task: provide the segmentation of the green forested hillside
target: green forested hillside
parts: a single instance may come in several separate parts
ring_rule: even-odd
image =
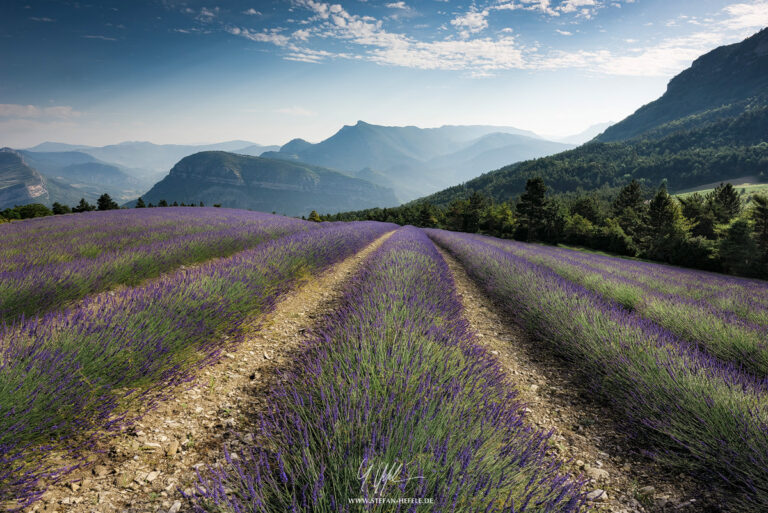
[[[521,194],[528,178],[541,177],[553,192],[563,192],[620,187],[634,179],[654,188],[664,181],[671,191],[691,188],[702,184],[754,175],[764,182],[768,170],[768,28],[740,43],[718,48],[696,60],[692,66],[672,79],[664,95],[608,129],[593,141],[575,149],[552,156],[510,165],[430,196],[425,200],[437,205],[445,205],[476,191],[500,201],[504,201]]]

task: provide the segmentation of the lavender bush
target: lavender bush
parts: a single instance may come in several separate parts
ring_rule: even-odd
[[[271,512],[281,511],[344,512],[354,511],[579,512],[584,502],[580,483],[561,473],[558,462],[548,454],[548,436],[524,423],[522,408],[495,359],[476,343],[464,318],[447,265],[422,231],[408,226],[398,231],[371,256],[342,299],[340,309],[319,322],[320,330],[306,346],[268,398],[269,408],[254,436],[259,443],[236,455],[227,454],[226,463],[203,474],[191,501],[196,511]]]

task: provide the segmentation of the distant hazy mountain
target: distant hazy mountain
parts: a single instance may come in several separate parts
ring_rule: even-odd
[[[664,180],[671,191],[689,189],[704,184],[748,177],[768,183],[768,28],[739,43],[718,48],[697,59],[692,66],[672,79],[664,95],[623,120],[609,127],[598,137],[585,145],[553,156],[517,163],[483,175],[466,183],[443,190],[424,199],[442,205],[476,191],[504,200],[522,193],[529,177],[541,176],[552,190],[559,192],[621,186],[635,178],[655,188]]]
[[[132,176],[139,178],[145,178],[154,182],[162,178],[175,163],[186,156],[203,151],[235,151],[256,146],[252,141],[234,140],[220,143],[200,145],[159,145],[148,142],[136,142],[132,141],[100,147],[83,146],[46,142],[27,150],[37,152],[48,152],[79,151],[92,156],[104,163],[119,166],[128,170]],[[266,147],[265,151],[273,148]]]
[[[588,142],[603,132],[615,122],[610,121],[608,122],[600,123],[592,125],[583,131],[576,134],[565,137],[552,138],[553,140],[564,143],[578,145]]]
[[[391,206],[397,203],[392,190],[328,169],[312,165],[208,150],[184,158],[173,167],[168,175],[142,196],[145,201],[157,204],[160,200],[198,203],[202,200],[206,205],[219,204],[226,207],[250,209],[269,212],[273,211],[288,215],[306,215],[312,210],[327,213],[378,206]]]
[[[520,135],[504,133],[493,133],[481,137],[463,149],[431,160],[428,164],[430,168],[438,170],[443,169],[446,176],[451,176],[453,183],[462,182],[477,177],[477,169],[489,171],[500,168],[511,163],[561,152],[573,148],[573,145]]]
[[[394,189],[399,199],[405,201],[436,190],[456,182],[474,177],[482,173],[522,159],[541,156],[568,149],[567,145],[545,141],[532,132],[510,127],[478,126],[446,126],[438,128],[396,127],[374,125],[360,121],[356,125],[343,127],[331,137],[316,144],[299,139],[292,140],[277,152],[264,153],[264,157],[309,163],[331,168],[381,184],[387,184]]]
[[[34,203],[41,203],[49,206],[56,201],[63,203],[72,204],[81,198],[81,192],[66,184],[44,176],[36,170],[28,165],[20,153],[9,148],[1,148],[0,153],[0,209],[10,208],[19,205]]]
[[[27,148],[28,151],[41,152],[64,152],[77,151],[90,148],[94,148],[92,146],[80,145],[75,145],[63,143],[53,142],[44,142],[42,143],[30,148]]]
[[[142,192],[152,185],[153,181],[133,176],[127,171],[117,166],[103,162],[86,153],[78,151],[48,152],[35,152],[22,150],[18,152],[23,156],[26,163],[48,178],[52,178],[61,183],[67,184],[81,191],[85,199],[91,200],[106,192],[118,200],[125,201],[135,198]]]
[[[255,144],[253,144],[248,146],[231,151],[238,154],[254,156],[260,156],[263,152],[278,151],[281,147],[274,145],[266,146]]]

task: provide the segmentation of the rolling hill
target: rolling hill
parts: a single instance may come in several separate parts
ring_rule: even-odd
[[[691,67],[672,79],[664,95],[608,129],[592,141],[575,149],[552,156],[513,164],[424,198],[431,203],[443,205],[477,191],[501,201],[515,197],[523,191],[528,177],[541,176],[554,193],[622,186],[634,178],[653,187],[665,180],[672,192],[750,175],[763,182],[768,181],[768,28],[739,43],[718,48],[696,60]]]
[[[335,212],[384,205],[393,205],[398,203],[391,190],[329,169],[305,164],[217,151],[207,151],[198,153],[184,158],[173,167],[168,175],[142,196],[146,203],[157,203],[161,200],[191,203],[220,204],[225,207],[272,211],[287,215],[307,215],[312,209],[321,212]]]

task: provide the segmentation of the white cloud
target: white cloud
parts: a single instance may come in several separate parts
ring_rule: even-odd
[[[465,39],[469,37],[470,34],[474,34],[480,32],[489,26],[487,18],[489,14],[488,10],[479,11],[473,8],[462,16],[458,16],[449,22],[460,31],[461,37]]]
[[[689,36],[666,39],[655,45],[636,49],[627,54],[622,55],[606,50],[594,51],[554,52],[536,60],[535,67],[542,69],[581,68],[611,75],[636,76],[668,76],[678,73],[688,66],[692,61],[703,53],[722,43],[722,34],[715,32],[700,32]]]
[[[211,9],[204,7],[202,7],[196,19],[203,22],[209,22],[218,16],[220,9],[219,7],[215,7]]]
[[[0,117],[9,118],[25,119],[34,118],[52,118],[65,119],[79,116],[81,113],[68,106],[39,107],[32,105],[8,104],[0,104]]]
[[[242,12],[246,15],[251,15],[251,16],[255,15],[259,15],[263,14],[259,11],[253,8],[250,8]]]
[[[500,0],[499,3],[492,9],[501,10],[511,10],[520,9],[532,11],[538,11],[553,16],[559,16],[559,12],[551,7],[550,0],[517,0],[520,2],[516,4],[515,0]]]
[[[45,22],[49,23],[54,22],[57,20],[47,17],[29,17],[30,20],[40,22]]]
[[[768,1],[758,1],[750,3],[738,3],[727,6],[722,10],[731,16],[722,23],[726,28],[735,30],[757,28],[768,26]]]
[[[231,27],[226,29],[231,34],[244,37],[252,41],[258,42],[271,43],[278,46],[287,46],[290,41],[290,37],[280,34],[273,30],[271,31],[266,31],[258,32],[247,29],[243,29],[236,27]]]
[[[397,9],[408,9],[408,8],[404,1],[396,1],[398,2],[394,2],[386,4],[387,9],[388,8]]]
[[[567,0],[557,7],[559,8],[557,9],[564,13],[569,13],[573,12],[580,11],[585,7],[594,7],[598,5],[595,0]]]
[[[311,34],[310,30],[306,29],[300,29],[293,32],[292,37],[299,40],[303,41],[307,41]]]
[[[510,34],[511,28],[502,29],[492,37],[479,36],[489,25],[488,18],[495,9],[523,9],[541,12],[553,16],[569,13],[589,18],[591,12],[604,4],[599,0],[566,0],[553,7],[548,0],[503,0],[482,10],[473,7],[449,22],[461,37],[449,36],[444,39],[423,40],[404,34],[387,31],[384,20],[352,14],[339,5],[313,0],[294,0],[296,6],[309,10],[311,15],[304,28],[290,32],[276,29],[258,31],[242,28],[230,28],[228,32],[257,42],[272,44],[285,49],[284,59],[316,64],[330,59],[366,60],[384,65],[433,70],[452,70],[466,72],[467,76],[482,77],[504,70],[519,69],[531,70],[582,69],[595,73],[634,76],[670,76],[687,67],[693,59],[719,45],[737,40],[734,29],[761,23],[766,15],[755,6],[768,5],[768,0],[761,0],[752,4],[740,3],[726,7],[718,20],[709,20],[709,24],[695,33],[640,46],[636,40],[624,40],[635,48],[614,48],[596,51],[576,50],[548,50],[538,45],[524,47]],[[332,41],[346,47],[342,49],[318,48],[319,41]],[[560,35],[569,36],[574,32],[555,28]]]
[[[308,110],[298,106],[292,106],[287,108],[276,109],[274,112],[287,115],[301,117],[310,117],[318,115],[316,112]]]

